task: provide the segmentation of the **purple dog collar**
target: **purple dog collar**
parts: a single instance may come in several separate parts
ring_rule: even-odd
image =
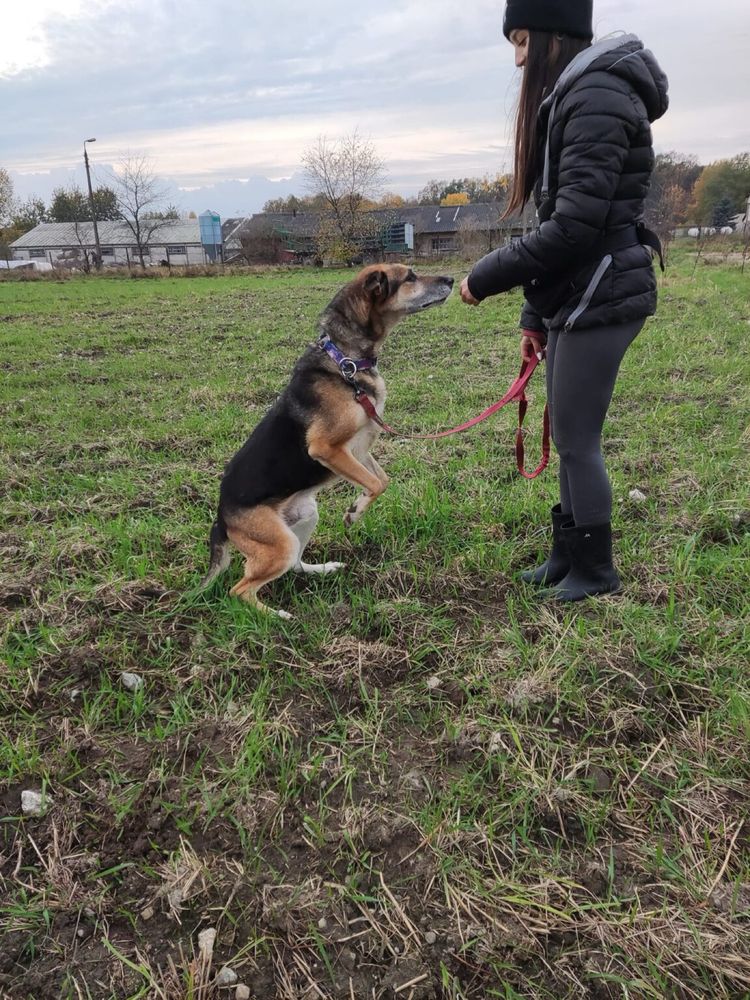
[[[342,375],[346,380],[350,381],[355,377],[358,372],[374,368],[377,364],[377,358],[367,358],[355,360],[348,357],[327,337],[323,337],[318,342],[318,346],[330,356],[338,366]]]

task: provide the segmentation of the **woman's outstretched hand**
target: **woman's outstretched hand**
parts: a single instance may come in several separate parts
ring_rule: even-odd
[[[524,362],[530,362],[534,354],[541,362],[544,358],[546,343],[546,339],[543,334],[535,331],[524,330],[521,341],[521,357]]]
[[[468,277],[462,281],[460,291],[461,299],[465,304],[475,306],[479,305],[481,303],[472,294],[469,288]]]

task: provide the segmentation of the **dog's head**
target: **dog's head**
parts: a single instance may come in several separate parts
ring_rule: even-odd
[[[446,276],[419,276],[409,267],[399,264],[378,264],[366,268],[337,294],[322,316],[322,332],[329,334],[334,341],[354,356],[382,342],[403,317],[443,303],[451,293],[454,279]]]
[[[363,296],[374,320],[380,320],[384,326],[391,328],[403,317],[443,303],[450,295],[455,280],[450,276],[418,276],[411,267],[399,264],[378,264],[364,269],[358,277],[356,283],[361,286]]]

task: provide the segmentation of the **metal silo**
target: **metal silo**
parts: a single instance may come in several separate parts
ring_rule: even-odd
[[[201,242],[205,253],[212,262],[222,258],[222,240],[221,219],[219,214],[208,210],[199,216]]]

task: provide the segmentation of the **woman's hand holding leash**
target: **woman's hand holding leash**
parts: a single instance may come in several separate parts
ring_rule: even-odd
[[[546,345],[546,339],[542,333],[536,331],[524,330],[521,342],[521,355],[523,362],[531,362],[532,356],[536,356],[540,362],[544,360]]]

